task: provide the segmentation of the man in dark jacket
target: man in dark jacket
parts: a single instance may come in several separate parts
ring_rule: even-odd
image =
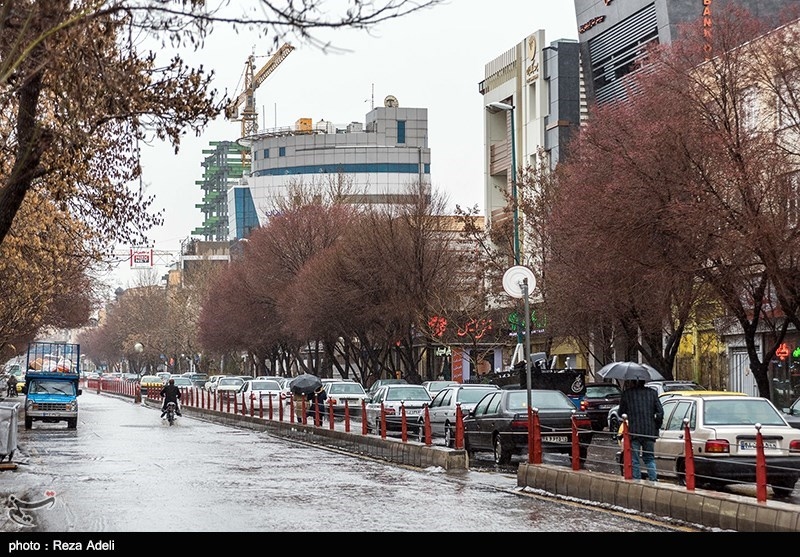
[[[657,475],[654,451],[654,445],[663,420],[663,408],[655,390],[645,386],[645,381],[638,380],[627,382],[626,388],[623,392],[619,408],[619,416],[627,415],[628,429],[631,436],[632,464],[632,471],[633,479],[641,479],[640,456],[646,468],[648,479],[652,481],[657,481]]]
[[[175,403],[177,416],[181,416],[179,401],[181,394],[180,389],[174,383],[174,379],[170,378],[168,384],[163,387],[160,393],[163,399],[161,419],[165,417],[167,404],[171,402]]]

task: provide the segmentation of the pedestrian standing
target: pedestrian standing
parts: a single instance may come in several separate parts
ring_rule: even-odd
[[[7,380],[8,396],[14,397],[18,396],[17,393],[17,383],[18,381],[16,376],[12,372]]]
[[[626,415],[627,419],[632,455],[632,471],[633,479],[641,479],[640,457],[644,464],[647,472],[647,480],[657,481],[657,474],[654,451],[655,441],[658,435],[663,419],[663,409],[656,391],[646,386],[643,380],[626,381],[626,387],[622,395],[619,410],[619,416]]]

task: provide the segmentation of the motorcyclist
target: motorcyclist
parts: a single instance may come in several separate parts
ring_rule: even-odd
[[[173,383],[175,383],[174,379],[170,378],[167,385],[164,386],[160,392],[160,394],[163,399],[161,418],[165,417],[167,405],[170,402],[175,403],[176,411],[176,416],[181,416],[179,400],[181,396],[180,389]]]

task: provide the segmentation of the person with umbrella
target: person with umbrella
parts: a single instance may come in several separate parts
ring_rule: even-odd
[[[312,374],[304,373],[299,375],[290,381],[289,385],[293,398],[294,410],[298,423],[303,423],[303,411],[306,404],[308,395],[314,393],[316,389],[322,387],[322,382],[320,378]]]
[[[327,394],[323,386],[319,386],[313,393],[308,394],[308,415],[312,416],[313,419],[316,426],[321,426],[324,420],[325,410],[325,401],[327,398]],[[318,416],[318,423],[316,416]]]
[[[663,421],[664,413],[658,395],[655,390],[645,386],[645,381],[641,379],[627,379],[619,407],[619,416],[627,415],[628,427],[632,456],[632,473],[633,479],[641,479],[640,457],[646,468],[647,476],[650,481],[657,481],[657,472],[654,451],[655,441]]]

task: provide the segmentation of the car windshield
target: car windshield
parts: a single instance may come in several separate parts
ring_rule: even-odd
[[[575,406],[570,399],[558,391],[531,391],[531,403],[534,408],[561,409],[567,409],[574,410]],[[520,410],[527,410],[527,391],[511,391],[508,396],[508,408],[513,411]]]
[[[587,385],[585,397],[590,398],[602,398],[612,396],[621,396],[621,391],[617,386],[613,385],[592,385],[594,386]]]
[[[335,383],[329,384],[326,390],[329,394],[356,394],[361,395],[365,394],[363,387],[359,383],[351,382],[346,382],[344,383]]]
[[[762,425],[774,425],[785,426],[784,422],[778,411],[766,399],[754,398],[741,398],[735,400],[725,399],[706,400],[704,408],[704,424],[709,425],[754,425],[758,422]]]
[[[240,378],[223,378],[218,381],[219,386],[233,386],[240,385],[245,381]]]
[[[174,380],[174,384],[177,386],[192,386],[192,381],[187,378],[173,378]]]
[[[706,390],[703,386],[693,383],[676,383],[672,384],[663,384],[663,391],[688,390]]]
[[[477,403],[486,394],[495,390],[495,388],[460,388],[457,397],[457,401],[463,403]]]
[[[255,380],[251,382],[251,386],[252,390],[268,390],[277,391],[281,390],[280,384],[276,381],[271,381]]]
[[[32,381],[29,388],[29,393],[36,394],[61,394],[75,396],[75,384],[69,381],[52,381],[43,380],[39,381]]]
[[[393,388],[387,389],[387,391],[385,400],[392,401],[429,401],[430,397],[426,389],[420,386],[417,387],[413,386],[404,387]]]
[[[427,386],[430,391],[438,391],[443,389],[454,384],[454,382],[450,381],[433,381],[429,383],[428,382]]]

